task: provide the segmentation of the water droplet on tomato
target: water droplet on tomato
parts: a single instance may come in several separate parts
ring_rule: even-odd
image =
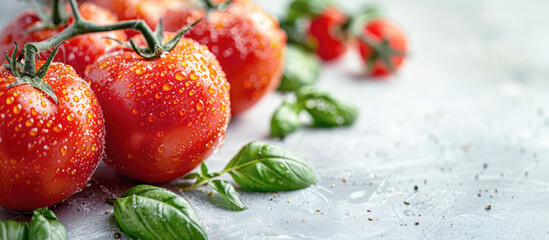
[[[30,135],[32,136],[36,136],[38,132],[38,129],[36,128],[32,128],[29,132]]]
[[[53,127],[53,131],[57,132],[61,132],[62,128],[62,126],[63,125],[59,124]]]
[[[162,87],[164,91],[170,91],[173,87],[174,86],[170,83],[164,83]]]
[[[67,116],[67,120],[70,121],[74,121],[75,117],[74,117],[73,113],[71,113]]]
[[[186,76],[181,72],[177,72],[175,75],[176,80],[180,81],[184,80]]]
[[[64,156],[67,152],[67,146],[63,146],[60,148],[60,151]]]
[[[128,91],[125,95],[125,98],[130,99],[134,96],[129,92]]]
[[[202,111],[204,106],[202,100],[199,100],[197,104],[196,103],[196,108],[198,111]]]
[[[22,108],[21,104],[17,104],[17,105],[13,107],[13,112],[14,114],[18,114],[20,113]]]
[[[6,104],[10,105],[11,104],[14,102],[14,97],[11,96],[6,99]]]

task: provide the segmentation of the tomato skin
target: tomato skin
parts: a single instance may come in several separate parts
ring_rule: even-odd
[[[98,101],[90,88],[76,73],[70,66],[59,63],[52,63],[44,79],[53,89],[60,101],[59,105],[52,99],[40,90],[28,85],[19,85],[6,90],[8,84],[13,83],[15,79],[10,71],[0,66],[0,137],[0,206],[14,210],[32,210],[46,206],[52,206],[64,200],[83,189],[95,170],[100,160],[104,155],[104,139],[105,133],[103,116]],[[37,62],[37,68],[44,63]]]
[[[246,0],[235,0],[225,11],[212,11],[205,17],[205,10],[199,7],[189,7],[169,10],[164,16],[163,20],[166,29],[170,31],[176,31],[204,16],[205,18],[191,29],[185,36],[207,46],[216,56],[224,70],[231,85],[231,102],[233,115],[240,113],[252,107],[263,97],[269,93],[273,92],[278,85],[282,76],[286,43],[286,36],[276,20],[264,10],[252,1]]]
[[[318,56],[325,61],[333,60],[339,57],[345,53],[347,49],[347,42],[341,27],[347,22],[348,18],[342,11],[334,7],[327,7],[322,14],[312,19],[309,28],[309,41],[313,43],[315,49]]]
[[[204,46],[190,39],[182,39],[172,51],[155,60],[145,60],[129,49],[124,49],[103,55],[90,69],[86,77],[98,98],[104,112],[107,135],[106,140],[107,164],[123,175],[136,180],[151,183],[166,182],[180,177],[194,168],[209,156],[223,141],[230,117],[229,85],[222,70],[214,55]]]
[[[58,53],[54,59],[57,62],[62,62],[72,66],[81,77],[84,77],[85,68],[96,60],[100,56],[113,47],[117,45],[117,43],[107,38],[122,39],[126,38],[120,31],[112,32],[96,33],[81,35],[72,38],[62,45]],[[25,31],[41,21],[33,10],[26,10],[19,14],[10,22],[6,26],[0,34],[0,52],[4,54],[7,50],[10,56],[15,47],[14,40],[22,48],[25,43],[45,40],[63,31],[66,27],[62,26],[56,29],[47,29],[32,31],[26,34]],[[100,25],[104,25],[116,23],[117,19],[108,10],[89,3],[85,3],[80,6],[80,10],[82,17],[95,23]],[[40,53],[41,59],[45,60],[51,52],[51,50]],[[72,24],[73,20],[71,17],[68,24]]]
[[[398,25],[386,19],[377,18],[368,22],[363,29],[363,36],[369,39],[377,44],[381,43],[384,39],[388,39],[388,45],[394,50],[406,53],[407,47],[407,41],[403,31]],[[382,61],[384,60],[378,58],[370,68],[369,76],[382,76],[390,74],[391,72],[388,66]],[[359,48],[362,59],[366,61],[372,57],[375,53],[372,47],[363,42],[359,41]],[[404,60],[405,55],[394,54],[389,58],[396,71],[401,66]]]

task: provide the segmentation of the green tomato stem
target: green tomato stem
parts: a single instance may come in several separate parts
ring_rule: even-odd
[[[52,3],[52,13],[51,18],[52,22],[54,25],[58,25],[66,21],[66,16],[64,8],[64,4],[61,3],[61,0],[53,0]]]

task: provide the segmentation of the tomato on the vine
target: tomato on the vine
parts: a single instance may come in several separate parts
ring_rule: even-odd
[[[326,61],[332,60],[337,58],[344,54],[347,49],[347,34],[345,31],[344,26],[347,22],[348,18],[344,12],[335,7],[329,6],[321,14],[311,19],[308,32],[308,40],[313,46],[318,56],[322,59]]]
[[[366,63],[368,68],[368,74],[372,76],[383,76],[397,70],[402,64],[405,58],[405,54],[407,49],[407,41],[403,31],[398,25],[386,19],[381,18],[377,18],[367,22],[363,28],[361,39],[359,39],[359,47],[362,58]]]
[[[133,179],[151,183],[171,181],[190,171],[208,157],[223,141],[230,117],[229,85],[219,63],[207,48],[190,39],[182,38],[174,49],[158,58],[147,61],[131,49],[126,48],[106,54],[93,64],[87,73],[87,79],[98,98],[105,116],[107,164],[120,173]]]
[[[102,114],[98,101],[87,83],[83,81],[71,67],[61,63],[55,63],[50,66],[43,80],[52,87],[59,100],[59,104],[43,92],[29,85],[19,85],[6,88],[17,80],[12,73],[3,66],[0,67],[0,123],[0,206],[15,210],[31,210],[42,207],[55,205],[83,189],[96,168],[99,161],[104,155],[104,141],[105,131]],[[37,62],[37,69],[45,62]]]
[[[231,95],[232,113],[237,114],[250,108],[267,94],[273,91],[277,87],[283,72],[284,55],[286,47],[286,35],[279,25],[276,19],[251,0],[235,0],[224,10],[211,10],[206,16],[206,10],[201,7],[192,7],[173,9],[169,10],[164,16],[165,28],[169,31],[175,31],[201,18],[204,19],[191,29],[185,36],[207,46],[217,57],[231,85]]]
[[[85,68],[94,62],[97,58],[116,45],[116,43],[108,38],[121,39],[125,38],[121,31],[114,32],[93,33],[76,36],[70,39],[60,49],[54,60],[57,62],[62,62],[72,66],[81,77],[84,77]],[[52,37],[64,30],[67,26],[60,26],[54,29],[46,28],[33,29],[42,23],[37,13],[33,10],[26,10],[19,14],[10,22],[6,26],[0,34],[0,53],[8,52],[12,53],[15,41],[21,46],[28,42],[38,42]],[[83,18],[100,25],[112,24],[118,22],[115,16],[108,10],[89,3],[83,3],[80,7],[80,11]],[[47,51],[40,54],[41,58],[45,60],[52,51]],[[69,26],[73,21],[72,16],[68,22]]]
[[[173,9],[185,6],[185,1],[179,0],[106,0],[93,0],[94,3],[110,10],[117,16],[119,20],[125,20],[142,19],[151,27],[157,26],[159,18],[169,9]],[[138,32],[133,31],[135,35]]]

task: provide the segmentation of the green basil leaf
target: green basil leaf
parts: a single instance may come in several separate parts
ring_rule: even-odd
[[[204,162],[202,162],[201,165],[201,175],[204,177],[208,175],[208,168]]]
[[[302,87],[305,86],[314,84],[318,78],[320,71],[321,64],[316,55],[294,44],[289,44],[286,53],[285,69],[284,70],[283,77],[277,91],[285,92],[296,91]]]
[[[233,209],[241,211],[246,209],[246,205],[242,202],[239,195],[236,191],[234,187],[229,182],[222,180],[213,180],[208,183],[214,190],[220,194],[226,199],[227,199]]]
[[[148,185],[140,185],[127,190],[114,204],[114,214],[120,228],[124,233],[130,237],[140,239],[207,239],[208,237],[205,229],[200,222],[196,214],[190,205],[185,199],[170,191],[162,188]]]
[[[28,230],[29,227],[27,222],[4,221],[0,221],[0,239],[11,240],[27,240]]]
[[[184,176],[183,179],[193,179],[198,178],[202,176],[200,173],[191,173],[189,174]]]
[[[225,168],[224,172],[229,172],[232,177],[243,189],[253,191],[266,192],[287,191],[305,188],[317,182],[317,177],[312,167],[303,159],[281,148],[263,143],[257,142],[251,142],[243,147],[240,151]]]
[[[351,125],[358,118],[358,110],[355,106],[335,98],[329,94],[310,87],[306,87],[299,90],[297,94],[298,101],[303,108],[310,114],[313,119],[313,125],[317,127],[324,127],[326,128]]]
[[[33,215],[31,219],[30,224],[28,235],[28,240],[60,240],[67,239],[67,234],[65,229],[61,223],[60,224],[56,216],[52,211],[46,207],[42,209],[37,209],[33,211]]]
[[[302,109],[297,102],[284,102],[275,112],[272,117],[271,122],[271,137],[275,138],[278,137],[283,137],[289,134],[299,128],[301,124],[300,119],[300,113]]]

